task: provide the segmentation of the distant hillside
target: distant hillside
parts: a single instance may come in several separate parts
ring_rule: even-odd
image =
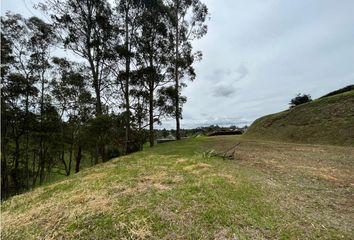
[[[352,91],[354,90],[354,85],[351,85],[347,86],[338,90],[331,92],[319,98],[323,98],[336,95],[339,94],[347,92]]]
[[[256,120],[250,127],[244,136],[250,138],[255,138],[268,140],[309,143],[329,144],[340,145],[350,145],[354,146],[354,90],[348,91],[350,86],[346,88],[331,93],[321,98],[305,104],[300,105],[291,109],[278,113],[262,117]]]

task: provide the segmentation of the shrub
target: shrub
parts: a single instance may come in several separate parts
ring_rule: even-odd
[[[292,108],[302,104],[312,101],[311,96],[308,94],[297,94],[297,96],[295,98],[291,99],[290,104],[289,102],[290,108]]]

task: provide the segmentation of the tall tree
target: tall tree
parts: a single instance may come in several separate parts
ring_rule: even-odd
[[[39,5],[43,11],[50,15],[63,41],[66,48],[71,50],[76,54],[86,60],[91,71],[92,85],[96,96],[95,113],[97,117],[105,113],[102,101],[102,92],[109,87],[109,72],[107,66],[107,62],[111,57],[111,47],[113,39],[114,27],[112,24],[112,11],[109,3],[104,0],[88,0],[84,1],[80,0],[46,0],[45,4]],[[105,145],[99,146],[102,159],[105,160]]]
[[[207,26],[205,22],[208,15],[208,9],[206,5],[199,0],[168,0],[167,3],[170,8],[171,18],[172,19],[171,30],[173,37],[175,51],[173,64],[175,88],[174,100],[175,108],[176,130],[176,139],[181,140],[180,128],[181,110],[181,88],[185,85],[180,83],[185,75],[189,75],[192,80],[195,76],[194,70],[192,66],[195,57],[200,58],[202,53],[198,53],[193,57],[191,41],[203,37],[207,32]]]
[[[2,185],[5,191],[9,189],[8,178],[11,176],[16,193],[20,192],[24,188],[21,173],[20,164],[21,152],[20,147],[21,139],[25,132],[25,115],[22,102],[25,91],[24,91],[26,82],[25,78],[19,74],[10,74],[2,79],[1,104],[1,115],[2,145],[1,159],[2,163]],[[12,164],[8,164],[8,150],[11,150],[10,141],[14,145],[12,153],[13,159]],[[12,166],[12,169],[9,167]]]
[[[48,147],[45,142],[46,137],[48,129],[46,129],[47,114],[52,114],[53,111],[57,112],[52,108],[49,97],[49,90],[48,86],[49,78],[49,69],[51,68],[50,61],[50,52],[55,43],[56,38],[51,25],[36,17],[31,17],[28,21],[27,25],[29,29],[32,34],[29,39],[29,46],[32,51],[30,62],[30,68],[33,69],[34,78],[38,79],[40,85],[39,87],[40,97],[39,101],[40,115],[39,121],[40,121],[39,154],[40,168],[40,184],[42,185],[44,181],[45,175],[45,169],[47,149]]]
[[[6,197],[7,193],[8,185],[8,168],[7,155],[8,137],[7,139],[8,133],[9,118],[8,111],[8,103],[5,101],[6,97],[5,92],[6,86],[5,82],[7,78],[9,72],[10,64],[13,64],[14,60],[12,54],[13,43],[7,39],[8,37],[4,35],[3,31],[4,27],[2,27],[1,36],[1,96],[1,196]],[[4,26],[3,21],[4,20],[2,17],[1,22],[2,26]]]
[[[27,188],[29,185],[29,150],[30,118],[30,109],[33,105],[37,90],[35,83],[39,80],[34,77],[34,70],[31,64],[31,57],[35,50],[29,41],[34,34],[29,27],[29,21],[21,16],[20,14],[14,14],[7,12],[5,16],[1,18],[2,26],[2,36],[6,36],[2,42],[2,50],[9,46],[11,43],[11,51],[9,56],[5,54],[2,62],[11,59],[11,65],[8,65],[3,69],[2,73],[10,72],[20,74],[24,81],[24,100],[25,124],[24,129],[25,133],[25,149],[26,175]]]
[[[168,11],[162,0],[152,0],[150,1],[146,1],[143,6],[144,11],[140,18],[140,34],[137,39],[139,56],[138,55],[139,76],[140,82],[138,82],[143,88],[144,94],[147,98],[149,117],[149,138],[150,146],[154,146],[154,123],[158,121],[159,116],[163,114],[162,108],[159,104],[163,103],[162,101],[158,101],[159,95],[159,88],[167,84],[169,81],[165,74],[168,66],[168,60],[172,52],[173,46],[168,39],[167,23],[168,19]],[[155,116],[155,109],[159,109],[158,114]]]
[[[96,116],[102,115],[104,110],[102,104],[102,92],[107,86],[107,74],[106,63],[111,55],[111,50],[110,46],[112,39],[112,35],[114,27],[111,20],[112,14],[111,8],[108,2],[103,0],[89,0],[85,1],[79,0],[46,0],[45,3],[40,5],[41,9],[45,12],[50,15],[58,31],[58,33],[62,38],[65,48],[69,49],[82,58],[86,59],[91,72],[92,83],[96,96]]]
[[[13,63],[10,69],[13,73],[9,79],[10,83],[14,81],[18,83],[12,85],[12,87],[17,86],[17,92],[21,91],[23,93],[18,95],[22,104],[21,107],[24,113],[24,124],[20,132],[25,134],[25,159],[26,185],[29,189],[29,138],[31,118],[33,115],[29,109],[35,110],[35,105],[34,97],[37,95],[38,89],[35,82],[40,82],[40,90],[41,96],[39,101],[40,109],[40,122],[43,122],[44,117],[44,100],[45,96],[46,76],[47,71],[50,67],[48,62],[50,49],[54,42],[54,35],[51,26],[35,16],[25,20],[21,15],[8,13],[2,18],[3,34],[7,36],[7,39],[11,39],[12,47],[11,55],[13,59]],[[42,182],[44,177],[45,157],[40,153],[41,169],[41,176]],[[20,140],[19,135],[15,134],[16,152],[17,157],[20,151],[18,145]],[[41,138],[39,151],[43,153],[44,140]],[[17,172],[19,164],[16,159],[15,170]],[[14,133],[19,131],[12,131]],[[21,87],[20,83],[23,83]],[[44,127],[42,127],[42,133]]]
[[[65,169],[66,175],[70,175],[74,149],[77,148],[75,172],[79,172],[82,155],[82,147],[81,130],[83,126],[91,117],[93,111],[92,106],[95,105],[88,87],[87,79],[85,75],[85,67],[81,66],[81,65],[63,58],[53,58],[53,62],[55,66],[53,70],[54,79],[52,85],[52,93],[57,103],[62,121],[61,126],[61,143],[62,147],[61,156],[61,161],[63,164]],[[67,163],[65,156],[65,145],[69,142],[69,162]],[[68,119],[66,123],[64,122],[64,118]],[[65,139],[69,139],[69,141],[65,141]],[[65,135],[68,133],[69,137]]]
[[[131,119],[132,115],[131,102],[131,95],[130,93],[131,89],[132,65],[134,58],[135,53],[134,52],[136,49],[134,39],[138,25],[137,20],[140,13],[140,0],[121,0],[116,2],[116,9],[115,22],[117,26],[116,38],[118,39],[117,44],[115,47],[115,51],[116,55],[114,59],[118,65],[122,60],[124,67],[124,71],[114,71],[117,81],[120,86],[120,90],[123,96],[123,106],[125,110],[125,152],[126,154],[130,152],[131,136]]]

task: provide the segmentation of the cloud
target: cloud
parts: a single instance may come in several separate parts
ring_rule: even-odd
[[[224,82],[225,81],[233,80],[233,82],[238,81],[244,78],[248,75],[249,71],[244,65],[245,64],[240,64],[237,68],[233,69],[229,68],[218,68],[211,70],[211,72],[207,75],[206,79],[210,81]]]
[[[216,86],[214,90],[213,91],[213,96],[218,97],[229,97],[235,94],[236,93],[236,89],[231,86],[223,85],[219,85],[221,86]]]
[[[212,74],[213,78],[220,79],[215,87],[211,89],[212,95],[212,96],[217,97],[225,97],[225,98],[233,96],[237,93],[237,89],[234,85],[239,81],[243,79],[247,76],[249,72],[247,68],[242,64],[240,64],[238,68],[232,70],[230,69],[217,69],[213,71],[212,70]]]
[[[239,81],[247,76],[249,72],[247,68],[242,64],[241,64],[236,71],[236,72],[240,74],[240,75],[237,79],[237,81]]]
[[[227,69],[219,68],[215,68],[217,69],[212,69],[206,77],[207,80],[210,81],[214,82],[217,81],[217,82],[222,81],[228,77],[232,72],[230,69],[226,68]]]

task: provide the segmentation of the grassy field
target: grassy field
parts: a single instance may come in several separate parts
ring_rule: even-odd
[[[262,117],[256,120],[251,126],[246,133],[246,137],[257,139],[285,141],[289,142],[326,144],[354,146],[354,90],[343,93],[318,99],[308,103],[303,104],[291,109],[278,113]]]
[[[248,239],[354,239],[354,147],[295,144],[261,141],[253,141],[240,137],[226,136],[224,137],[202,137],[164,144],[87,169],[67,179],[12,198],[2,203],[2,239]],[[220,157],[212,157],[205,153],[213,150],[222,152],[239,142],[233,160],[225,160]]]

